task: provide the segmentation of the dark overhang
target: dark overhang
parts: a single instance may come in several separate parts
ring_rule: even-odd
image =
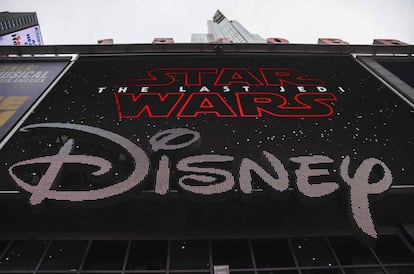
[[[206,44],[174,43],[176,44],[124,44],[102,45],[58,45],[36,46],[0,46],[0,55],[6,56],[11,55],[59,54],[159,54],[220,54],[257,53],[270,54],[274,53],[281,54],[358,54],[379,55],[384,54],[391,55],[395,54],[414,55],[414,45],[327,45],[305,44]]]

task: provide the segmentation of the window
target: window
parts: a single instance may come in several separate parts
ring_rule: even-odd
[[[384,235],[379,239],[378,244],[374,247],[375,252],[378,256],[382,263],[388,264],[397,263],[414,263],[414,256],[413,254],[398,235]]]
[[[184,240],[180,241],[171,241],[171,258],[170,269],[209,269],[210,267],[208,241],[204,240]]]
[[[375,247],[371,249],[363,245],[351,236],[291,238],[241,239],[168,240],[133,240],[127,241],[105,240],[64,240],[42,241],[36,240],[14,241],[0,241],[1,256],[0,261],[0,273],[38,274],[55,273],[67,274],[71,273],[88,274],[105,273],[109,274],[146,273],[182,273],[213,273],[214,266],[228,266],[230,273],[283,274],[334,274],[338,273],[355,274],[384,274],[410,274],[414,273],[414,262],[410,244],[400,235],[381,235],[380,239]]]
[[[363,265],[376,264],[378,263],[369,248],[368,248],[362,244],[352,236],[344,236],[340,237],[336,237],[328,238],[339,260],[342,265]]]
[[[93,241],[88,252],[85,263],[83,269],[86,270],[120,270],[123,268],[123,264],[126,253],[127,241]]]
[[[294,261],[289,248],[288,241],[285,239],[259,239],[257,240],[252,240],[252,245],[255,258],[256,266],[259,268],[284,267],[294,267],[295,265]]]
[[[337,264],[336,263],[324,238],[320,237],[316,238],[296,238],[292,239],[292,246],[296,255],[300,267],[301,266],[326,266],[331,267]]]
[[[234,269],[243,268],[250,268],[253,266],[252,264],[250,252],[247,240],[213,240],[212,243],[213,265],[229,265],[230,270]]]
[[[49,247],[45,256],[43,259],[39,269],[42,270],[65,270],[74,271],[78,270],[84,255],[88,242],[89,241],[53,241],[50,247]]]
[[[130,251],[128,257],[127,270],[165,270],[167,262],[168,241],[132,241]]]

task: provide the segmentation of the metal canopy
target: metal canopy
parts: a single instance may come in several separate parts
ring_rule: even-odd
[[[125,44],[103,45],[57,45],[35,46],[0,46],[0,55],[24,55],[47,54],[123,54],[127,53],[146,54],[218,54],[216,55],[227,53],[235,54],[240,53],[263,53],[270,54],[274,53],[301,54],[360,54],[379,55],[384,54],[391,55],[395,54],[414,55],[414,45],[332,45],[302,44],[206,44],[201,44],[180,43],[176,44]]]

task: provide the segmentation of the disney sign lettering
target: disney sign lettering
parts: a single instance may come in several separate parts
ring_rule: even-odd
[[[75,155],[71,154],[74,143],[73,139],[67,140],[56,155],[45,156],[15,163],[9,169],[9,174],[20,187],[31,194],[30,203],[35,206],[46,199],[76,202],[104,199],[124,193],[145,181],[150,172],[150,159],[144,150],[127,139],[115,133],[98,128],[84,125],[59,123],[43,123],[26,126],[20,130],[25,131],[37,128],[51,128],[73,130],[101,137],[119,145],[129,152],[132,157],[134,166],[132,173],[124,180],[115,184],[97,189],[85,191],[60,191],[51,189],[63,165],[67,163],[95,166],[99,169],[91,174],[95,176],[103,175],[111,170],[112,164],[108,161],[100,157],[85,155]],[[178,160],[175,166],[178,171],[184,173],[176,179],[179,187],[187,192],[198,195],[210,195],[226,193],[236,188],[236,181],[242,193],[250,196],[253,192],[253,185],[252,173],[258,175],[265,184],[274,191],[281,193],[288,191],[290,182],[288,172],[283,163],[271,152],[262,151],[264,158],[271,167],[269,172],[252,159],[246,158],[241,159],[240,166],[236,172],[222,168],[211,167],[211,163],[217,165],[234,162],[235,158],[231,155],[209,154],[187,156]],[[350,200],[350,212],[354,222],[363,233],[372,238],[377,238],[377,234],[370,210],[369,195],[385,193],[390,187],[393,180],[392,173],[385,163],[375,158],[364,159],[351,175],[349,169],[351,158],[345,155],[340,166],[339,175],[346,184]],[[336,182],[330,182],[310,183],[310,177],[329,175],[330,171],[324,168],[314,168],[314,164],[329,164],[335,161],[329,157],[324,155],[290,157],[290,161],[298,164],[298,168],[294,171],[296,189],[304,196],[314,199],[328,197],[338,190],[341,186]],[[176,151],[190,146],[200,141],[200,133],[186,128],[176,128],[162,131],[150,138],[149,142],[154,152]],[[170,183],[171,165],[171,159],[166,155],[161,155],[158,164],[153,165],[157,168],[155,175],[155,193],[163,196],[168,193]],[[29,165],[47,162],[49,166],[37,185],[31,185],[25,182],[16,175],[14,171],[16,167]],[[374,168],[379,166],[382,170],[382,178],[375,182],[370,182],[370,175]]]

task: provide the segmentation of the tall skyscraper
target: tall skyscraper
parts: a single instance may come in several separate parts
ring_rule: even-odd
[[[228,20],[221,11],[217,10],[213,17],[213,20],[207,20],[208,34],[200,33],[192,34],[191,39],[191,43],[205,43],[209,42],[218,41],[221,39],[228,39],[235,43],[265,43],[266,41],[261,37],[257,34],[252,34],[242,25],[238,21],[234,20]]]

